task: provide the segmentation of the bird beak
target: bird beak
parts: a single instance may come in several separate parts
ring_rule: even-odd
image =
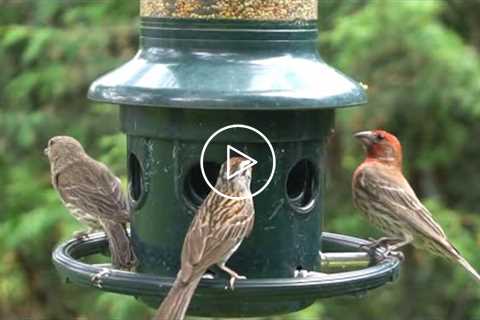
[[[358,139],[366,146],[368,146],[372,144],[373,142],[374,136],[372,132],[373,131],[362,131],[357,133],[356,134],[355,132],[354,137]]]
[[[49,152],[49,148],[47,147],[46,147],[43,152],[44,154],[44,155],[48,156]]]

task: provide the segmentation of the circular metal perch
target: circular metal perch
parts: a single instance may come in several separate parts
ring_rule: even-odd
[[[367,241],[355,237],[323,232],[322,237],[322,244],[325,252],[320,253],[322,270],[297,272],[297,277],[262,279],[254,278],[238,281],[234,291],[224,289],[226,285],[225,279],[202,279],[189,310],[189,314],[208,316],[206,304],[215,310],[215,315],[234,316],[259,316],[291,312],[307,307],[317,299],[350,294],[359,294],[381,286],[397,278],[400,266],[400,260],[393,256],[384,256],[381,249],[374,250],[370,254],[362,251],[361,246],[367,244]],[[104,233],[96,233],[85,239],[67,241],[57,247],[53,254],[53,259],[55,266],[66,282],[71,282],[79,285],[93,287],[106,291],[135,296],[155,308],[165,296],[175,280],[174,278],[110,269],[109,265],[90,264],[80,261],[85,257],[103,252],[108,247]],[[324,273],[317,271],[335,271],[335,273]]]

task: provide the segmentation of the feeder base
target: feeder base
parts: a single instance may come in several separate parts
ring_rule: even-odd
[[[329,269],[336,265],[336,269],[347,270],[355,265],[364,267],[357,270],[333,273],[307,272],[305,277],[273,279],[252,279],[240,280],[236,282],[235,290],[225,290],[226,282],[222,279],[202,279],[189,308],[189,315],[217,317],[253,317],[294,312],[304,309],[318,299],[344,295],[357,295],[395,280],[399,275],[400,261],[396,256],[383,256],[382,248],[368,253],[362,252],[361,247],[369,242],[358,238],[325,232],[322,236],[322,245],[326,252],[319,253]],[[95,287],[105,291],[131,295],[156,309],[170,289],[175,279],[170,277],[163,277],[111,269],[106,265],[87,264],[80,259],[105,251],[107,243],[104,233],[96,233],[83,240],[72,239],[58,246],[53,253],[53,261],[58,271],[65,281],[88,287]],[[96,279],[92,277],[107,269],[109,270]],[[339,257],[341,263],[335,264],[335,257]]]

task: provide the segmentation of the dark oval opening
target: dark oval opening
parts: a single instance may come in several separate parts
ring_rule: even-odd
[[[129,194],[131,199],[136,202],[140,199],[143,193],[143,170],[137,157],[132,153],[130,153],[128,160],[129,187]]]
[[[185,193],[187,198],[192,204],[196,206],[200,206],[211,190],[210,188],[202,176],[200,164],[195,164],[189,171],[186,177],[185,184]],[[215,184],[219,173],[220,168],[220,164],[213,162],[204,162],[204,167],[205,173],[207,177],[211,184]]]
[[[293,208],[300,212],[304,212],[308,211],[313,207],[318,190],[318,182],[316,169],[314,164],[310,160],[303,159],[296,163],[291,169],[288,175],[286,185],[286,192],[289,203],[293,206]]]

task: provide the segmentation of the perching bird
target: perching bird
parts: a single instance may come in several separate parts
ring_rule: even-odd
[[[240,246],[244,238],[250,234],[254,223],[254,207],[250,189],[251,175],[251,168],[245,170],[240,174],[228,179],[227,161],[221,167],[215,188],[223,194],[234,197],[246,197],[242,200],[231,200],[211,191],[199,208],[189,228],[184,241],[181,256],[181,268],[171,289],[159,308],[155,316],[155,320],[180,320],[184,318],[194,292],[204,273],[213,265],[217,265],[224,271],[230,275],[230,285],[232,289],[236,279],[245,279],[225,265],[228,260]],[[250,162],[242,158],[235,157],[230,159],[230,172],[236,172],[247,166]]]
[[[375,244],[389,244],[387,248],[389,252],[394,251],[410,243],[417,247],[425,249],[432,253],[459,263],[480,282],[480,276],[470,264],[463,258],[458,250],[451,244],[442,228],[434,219],[432,215],[420,201],[402,173],[402,151],[401,144],[395,136],[383,130],[357,132],[354,136],[362,142],[367,154],[366,158],[354,172],[352,181],[353,201],[356,207],[363,212],[371,223],[385,233],[388,237],[380,238]]]
[[[121,182],[105,165],[93,159],[86,154],[81,144],[72,137],[64,136],[57,136],[50,139],[44,152],[48,156],[50,163],[52,184],[58,193],[64,205],[77,220],[83,224],[88,226],[88,230],[76,233],[76,237],[80,238],[95,230],[104,230],[107,236],[112,259],[112,265],[117,268],[130,269],[135,263],[136,259],[125,227],[129,222],[128,205],[121,188]]]

